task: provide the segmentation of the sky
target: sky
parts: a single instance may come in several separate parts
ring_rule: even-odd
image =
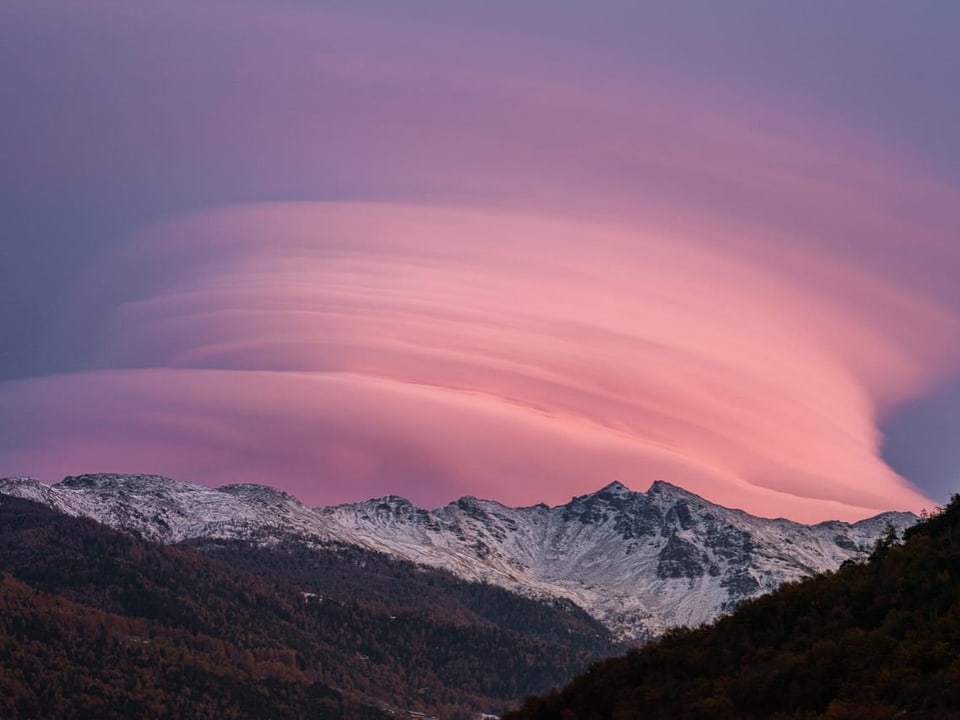
[[[0,18],[0,475],[31,475],[47,483],[82,472],[155,472],[209,485],[254,481],[287,490],[311,505],[328,505],[395,493],[432,508],[468,494],[516,505],[559,503],[617,480],[638,491],[662,479],[726,506],[808,522],[935,507],[960,489],[960,98],[960,5],[949,0],[818,2],[309,2],[298,0],[5,0]]]

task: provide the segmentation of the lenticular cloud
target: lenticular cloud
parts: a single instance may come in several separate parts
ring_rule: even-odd
[[[318,504],[401,490],[428,506],[468,492],[514,503],[562,500],[616,478],[641,489],[655,479],[668,479],[719,502],[767,515],[788,515],[802,520],[861,517],[891,507],[919,508],[927,501],[879,459],[878,416],[884,408],[920,391],[950,365],[935,339],[957,336],[956,320],[925,298],[866,269],[831,258],[813,244],[777,244],[776,252],[742,226],[715,225],[694,233],[635,220],[619,223],[498,210],[415,205],[296,203],[229,207],[180,218],[153,228],[86,277],[70,322],[96,328],[95,350],[86,373],[0,385],[0,405],[33,408],[10,432],[36,446],[3,453],[7,462],[60,475],[112,457],[115,464],[219,484],[239,480],[279,484]]]

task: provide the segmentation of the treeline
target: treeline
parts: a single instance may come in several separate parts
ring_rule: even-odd
[[[0,718],[149,717],[299,718],[322,717],[326,720],[383,717],[380,708],[414,710],[456,719],[505,710],[525,695],[550,689],[616,649],[601,626],[574,608],[546,606],[488,586],[464,583],[440,571],[426,570],[356,549],[313,550],[294,545],[258,549],[242,543],[219,543],[173,548],[143,541],[85,519],[67,517],[25,500],[4,497],[0,499],[0,571],[5,572],[0,600]]]
[[[508,720],[621,720],[703,718],[813,718],[857,720],[960,718],[960,496],[956,496],[945,509],[907,531],[902,545],[892,536],[882,539],[869,561],[783,587],[769,595],[745,603],[735,613],[706,628],[673,630],[658,642],[632,652],[625,657],[599,662],[560,691],[527,699],[520,710],[507,716]]]

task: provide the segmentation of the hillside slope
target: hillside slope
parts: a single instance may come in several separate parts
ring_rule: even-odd
[[[146,541],[86,519],[67,516],[30,501],[0,495],[0,570],[11,581],[0,612],[0,695],[9,699],[3,718],[111,717],[142,695],[156,698],[162,711],[135,711],[129,717],[190,717],[365,718],[379,715],[379,708],[440,714],[445,718],[468,718],[478,712],[500,712],[528,693],[549,689],[615,649],[601,625],[572,608],[548,606],[490,586],[469,585],[441,571],[413,568],[356,548],[332,547],[320,552],[302,546],[177,548]],[[103,705],[78,705],[78,696],[100,695]],[[28,585],[39,600],[25,604],[23,586]],[[169,673],[179,667],[188,675],[178,680]]]
[[[660,641],[620,658],[599,663],[562,690],[540,698],[529,698],[508,720],[622,720],[696,718],[804,718],[882,720],[889,718],[960,718],[960,495],[940,513],[908,530],[903,545],[897,545],[892,537],[881,540],[868,562],[848,565],[838,571],[784,586],[770,595],[744,603],[735,613],[706,628],[674,630]]]
[[[266,717],[289,720],[320,716],[338,720],[386,720],[390,715],[309,679],[293,665],[236,644],[200,633],[192,633],[157,622],[125,617],[67,600],[54,594],[40,592],[4,573],[0,574],[0,716],[6,720],[37,720],[161,718],[193,720],[199,717],[251,720]]]

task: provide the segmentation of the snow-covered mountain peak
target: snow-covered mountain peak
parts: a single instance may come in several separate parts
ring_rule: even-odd
[[[416,528],[426,524],[434,524],[433,519],[428,511],[415,506],[407,499],[397,495],[388,495],[356,503],[316,509],[317,514],[348,530],[355,528],[385,528],[400,525]]]
[[[198,486],[159,475],[104,473],[69,476],[53,487],[62,489],[106,492],[163,493],[179,493],[191,488],[201,488]]]
[[[223,485],[216,491],[255,502],[270,504],[287,503],[303,506],[301,502],[294,496],[284,491],[260,484],[246,483]]]
[[[87,475],[73,477],[51,487],[28,478],[0,479],[0,492],[34,500],[70,514],[91,517],[114,527],[167,543],[193,538],[233,538],[265,543],[285,539],[311,544],[331,542],[352,544],[448,570],[468,580],[483,580],[535,597],[560,598],[576,603],[625,638],[648,638],[678,624],[697,625],[733,608],[743,600],[821,570],[834,569],[846,560],[866,557],[890,524],[900,530],[917,519],[909,513],[888,513],[854,524],[831,522],[808,526],[782,519],[768,520],[713,504],[681,488],[658,480],[645,492],[635,492],[618,482],[559,506],[508,507],[494,501],[467,496],[430,512],[397,495],[325,508],[309,508],[287,493],[258,484],[229,485],[216,490],[152,475]]]
[[[0,488],[29,487],[37,487],[41,486],[41,483],[32,477],[26,476],[13,476],[11,477],[0,478]]]
[[[595,491],[582,495],[574,496],[567,504],[576,503],[580,504],[598,501],[614,501],[625,498],[629,498],[642,493],[636,493],[618,481],[614,481]]]
[[[612,495],[619,496],[632,494],[634,492],[619,481],[613,481],[593,494],[604,495]]]
[[[675,508],[674,515],[679,512],[686,517],[691,507],[724,510],[681,488],[662,481],[655,481],[645,493],[631,490],[621,483],[613,482],[597,491],[572,498],[570,502],[561,506],[566,518],[577,517],[585,524],[591,524],[617,518],[637,517],[648,526],[655,524],[661,520],[664,514]]]
[[[852,525],[853,528],[870,533],[876,532],[881,533],[891,526],[896,529],[915,523],[917,518],[913,513],[898,511],[889,511],[857,522]]]
[[[182,482],[158,475],[88,474],[68,477],[51,487],[35,482],[0,480],[0,492],[38,501],[67,514],[90,517],[113,527],[156,541],[170,543],[192,538],[241,538],[263,540],[295,534],[304,537],[315,537],[322,534],[322,526],[315,512],[288,494],[271,489],[239,486],[223,492],[205,486]]]
[[[22,476],[12,477],[0,478],[0,493],[37,501],[38,502],[45,502],[43,490],[48,488],[32,477]]]
[[[94,510],[81,494],[61,491],[55,487],[48,486],[30,477],[13,477],[0,479],[0,493],[38,502],[61,512],[75,516],[80,515],[96,517]]]
[[[456,508],[465,512],[474,514],[479,513],[484,514],[508,509],[513,510],[513,508],[509,508],[496,501],[483,499],[472,496],[464,496],[444,507],[449,508]]]
[[[652,498],[660,498],[667,501],[680,499],[689,500],[693,500],[699,502],[706,502],[699,496],[683,488],[662,480],[655,480],[645,494]]]
[[[388,512],[397,512],[404,513],[417,508],[408,500],[402,496],[390,494],[364,501],[336,506],[342,508],[354,508],[365,511]]]

